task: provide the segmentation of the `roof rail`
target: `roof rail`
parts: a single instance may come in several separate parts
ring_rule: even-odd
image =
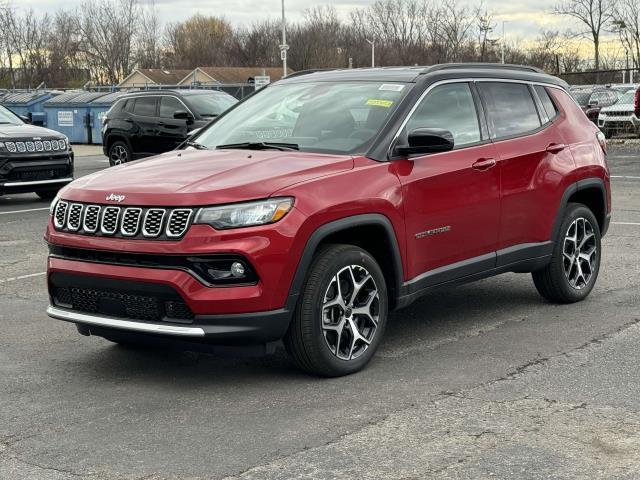
[[[337,70],[333,68],[324,68],[322,69],[311,69],[296,71],[282,78],[283,80],[296,77],[305,75],[313,73],[326,71]]]
[[[492,69],[517,70],[539,73],[545,73],[544,71],[538,68],[530,66],[518,65],[511,64],[489,63],[476,62],[474,63],[463,63],[441,64],[430,66],[425,69],[423,73],[431,73],[436,71],[454,69],[471,69],[469,68]]]

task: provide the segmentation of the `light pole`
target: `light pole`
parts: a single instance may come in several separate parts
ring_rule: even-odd
[[[502,32],[501,51],[501,63],[505,65],[505,25],[506,21],[502,20]]]
[[[375,42],[371,40],[367,39],[365,39],[371,46],[371,67],[374,68],[375,66]]]
[[[287,51],[289,47],[286,42],[286,30],[285,9],[284,0],[282,0],[282,42],[279,46],[281,53],[281,57],[283,64],[283,78],[287,76]]]

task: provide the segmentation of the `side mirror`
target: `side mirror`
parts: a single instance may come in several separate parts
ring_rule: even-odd
[[[31,124],[32,120],[31,120],[30,116],[25,116],[21,115],[19,116],[22,121],[27,124]]]
[[[418,128],[408,133],[408,145],[396,146],[396,152],[401,155],[408,155],[436,153],[450,151],[454,148],[454,139],[452,133],[448,130],[437,128]]]
[[[176,119],[183,119],[188,121],[193,120],[193,116],[187,111],[183,110],[179,110],[174,112],[173,118]]]

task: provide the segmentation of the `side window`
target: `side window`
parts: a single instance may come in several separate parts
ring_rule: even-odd
[[[535,90],[542,104],[547,116],[550,120],[554,119],[559,113],[558,109],[550,97],[545,87],[541,86],[534,86]]]
[[[186,107],[177,99],[175,97],[163,96],[160,102],[160,117],[165,118],[173,118],[175,112],[180,110],[185,111]]]
[[[152,117],[156,116],[156,98],[152,97],[139,97],[135,99],[135,103],[133,113],[137,115],[143,116]]]
[[[499,82],[479,82],[478,87],[482,94],[487,105],[489,122],[493,125],[495,138],[505,138],[524,134],[535,130],[542,125],[531,93],[527,84]]]
[[[405,139],[410,131],[419,128],[441,128],[449,131],[453,134],[455,148],[481,141],[480,128],[474,100],[468,83],[453,83],[438,86],[428,93],[414,112],[407,124],[403,133]]]

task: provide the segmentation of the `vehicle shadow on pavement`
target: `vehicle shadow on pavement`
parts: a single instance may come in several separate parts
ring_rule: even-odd
[[[383,342],[371,365],[361,373],[350,376],[366,379],[388,361],[414,355],[466,336],[476,336],[485,331],[492,330],[508,322],[522,320],[538,308],[548,307],[547,303],[539,297],[528,276],[507,275],[463,286],[433,292],[407,308],[391,313]],[[91,353],[77,361],[93,366],[86,371],[114,381],[137,381],[144,378],[146,382],[170,382],[185,388],[211,384],[237,384],[245,380],[251,382],[279,382],[298,381],[309,382],[312,377],[296,369],[281,346],[272,356],[237,358],[206,353],[147,348],[140,349],[115,345],[99,338],[85,339],[95,343]],[[393,376],[394,368],[386,368],[386,372]]]

